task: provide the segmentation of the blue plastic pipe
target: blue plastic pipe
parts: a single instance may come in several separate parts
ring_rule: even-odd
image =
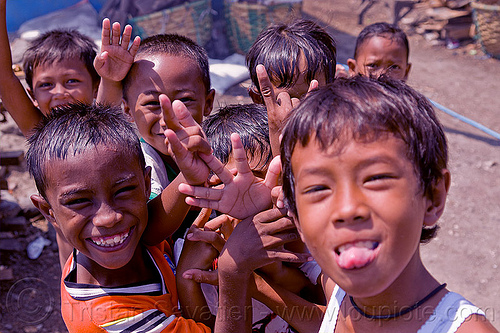
[[[444,112],[470,125],[486,133],[499,140],[500,140],[500,134],[488,128],[483,125],[472,120],[449,109],[430,99],[429,100],[435,107]]]

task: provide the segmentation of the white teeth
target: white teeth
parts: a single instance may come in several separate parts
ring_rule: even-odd
[[[123,243],[127,238],[129,235],[128,231],[126,233],[105,239],[101,237],[97,238],[91,238],[92,242],[97,245],[99,246],[110,247],[116,246]]]
[[[372,241],[357,241],[359,242],[345,244],[340,246],[338,249],[338,252],[341,253],[347,250],[352,247],[357,247],[362,248],[360,247],[371,249],[373,250],[374,249],[378,246],[378,242]]]

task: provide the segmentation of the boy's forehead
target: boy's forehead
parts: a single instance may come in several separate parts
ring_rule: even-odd
[[[310,133],[309,140],[303,144],[300,140],[296,141],[294,149],[292,152],[292,157],[297,147],[307,150],[319,150],[330,156],[338,156],[342,154],[347,146],[353,144],[367,144],[379,142],[382,144],[390,139],[396,139],[402,143],[407,151],[406,143],[398,136],[394,133],[381,130],[373,130],[366,133],[358,133],[347,127],[342,130],[336,138],[332,138],[324,133],[320,134],[320,139],[314,133]]]
[[[178,68],[182,67],[184,71],[196,71],[201,79],[201,69],[194,59],[188,57],[156,53],[154,54],[141,54],[136,57],[129,74],[129,83],[127,86],[127,90],[134,86],[142,86],[145,81],[149,82],[153,81],[158,83],[166,79],[161,74],[162,69],[171,67],[174,68]]]
[[[367,38],[359,45],[358,49],[358,53],[361,54],[365,52],[372,52],[377,49],[384,49],[388,44],[392,48],[399,49],[406,54],[406,49],[405,45],[402,40],[389,35],[375,35]]]
[[[125,149],[117,145],[99,144],[96,146],[91,146],[75,149],[75,147],[71,147],[61,156],[47,156],[43,165],[45,171],[55,168],[60,168],[64,169],[71,165],[80,165],[91,168],[97,164],[113,161],[123,165],[123,167],[133,169],[141,164],[138,156],[129,149]],[[121,163],[125,161],[127,163]]]

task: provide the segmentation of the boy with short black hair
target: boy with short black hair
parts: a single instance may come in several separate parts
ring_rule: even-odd
[[[428,272],[420,257],[419,246],[436,235],[437,223],[443,212],[451,179],[447,169],[448,151],[444,131],[427,99],[400,80],[394,80],[384,76],[378,79],[357,76],[348,79],[340,78],[333,83],[311,93],[291,114],[284,128],[281,150],[283,170],[283,189],[288,215],[293,218],[302,239],[322,269],[322,283],[329,302],[319,332],[358,332],[377,331],[418,332],[497,332],[485,317],[485,313],[458,294],[449,291]],[[249,316],[248,297],[255,279],[252,272],[263,264],[261,260],[243,255],[239,244],[229,237],[218,261],[220,285],[220,312],[235,308]],[[282,243],[285,239],[275,236],[268,240],[269,232],[259,232],[259,237],[268,244],[266,260],[298,260],[294,254],[283,250]],[[264,224],[268,229],[275,222],[277,232],[284,216],[272,210],[255,215],[246,228],[254,233]],[[248,322],[226,317],[216,321],[216,332],[249,331]],[[237,186],[231,193],[206,193],[219,202],[235,194],[257,198],[266,191],[254,191],[256,187]],[[241,203],[229,206],[234,210],[241,210]]]
[[[202,128],[213,150],[213,155],[230,169],[234,167],[235,162],[232,153],[231,134],[236,133],[239,135],[244,148],[247,153],[249,162],[254,175],[264,179],[268,166],[272,159],[272,154],[269,139],[267,115],[266,109],[263,105],[257,104],[240,104],[236,105],[230,105],[220,108],[216,113],[211,115],[204,120],[202,124]]]
[[[164,34],[149,37],[142,41],[129,72],[123,82],[123,100],[125,112],[134,119],[140,135],[147,165],[152,166],[152,197],[159,194],[177,175],[178,170],[176,165],[165,146],[163,132],[165,128],[160,107],[159,96],[164,93],[172,104],[176,100],[181,101],[189,111],[196,122],[201,123],[204,116],[208,116],[212,110],[215,92],[211,89],[208,62],[208,57],[205,50],[187,37],[173,34]]]
[[[411,69],[411,64],[409,61],[409,43],[406,35],[404,31],[395,25],[383,22],[379,22],[367,26],[361,31],[356,40],[354,57],[347,60],[350,76],[360,74],[360,75],[377,77],[383,74],[392,78],[406,81]]]
[[[75,250],[64,268],[61,284],[62,310],[63,318],[70,332],[82,332],[123,331],[135,329],[158,332],[196,331],[209,332],[209,328],[179,316],[175,277],[170,263],[168,245],[164,242],[150,246],[143,245],[160,231],[168,230],[163,228],[146,231],[158,223],[179,225],[184,215],[176,209],[181,205],[187,213],[188,206],[183,204],[181,195],[170,187],[155,199],[149,201],[150,187],[150,168],[146,167],[139,141],[132,127],[119,108],[112,108],[99,105],[71,104],[54,109],[48,117],[44,117],[29,140],[30,146],[26,155],[30,172],[34,177],[39,193],[31,197],[34,204],[44,216],[64,237]],[[207,168],[193,160],[193,153],[185,152],[184,156],[189,165],[184,171],[185,178],[199,184],[203,184],[209,174]],[[210,152],[210,148],[201,146],[191,147],[192,151]],[[162,240],[168,235],[158,235]],[[184,160],[177,161],[183,166]]]
[[[450,182],[450,174],[447,169],[448,153],[444,131],[427,99],[401,81],[383,77],[377,80],[360,76],[349,79],[337,79],[335,83],[312,93],[292,114],[284,129],[282,142],[283,188],[286,203],[302,238],[322,269],[325,294],[330,298],[320,332],[363,332],[380,330],[406,332],[496,332],[482,311],[459,295],[449,291],[429,273],[420,259],[419,244],[432,238],[444,209]]]
[[[300,19],[288,24],[272,25],[261,32],[247,54],[246,59],[253,85],[249,90],[249,95],[255,103],[265,104],[267,108],[270,140],[274,157],[279,154],[279,136],[284,119],[292,107],[311,90],[317,87],[331,82],[335,79],[336,65],[336,48],[334,40],[325,30],[310,20]],[[265,75],[265,82],[262,81]]]

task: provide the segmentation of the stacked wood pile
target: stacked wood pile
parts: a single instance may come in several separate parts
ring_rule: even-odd
[[[475,37],[475,28],[472,17],[472,10],[470,4],[471,0],[423,0],[414,2],[404,1],[408,4],[407,14],[402,16],[398,23],[411,28],[414,32],[423,36],[429,41],[436,44],[445,43],[450,48],[458,46],[460,41],[471,40]],[[396,17],[399,13],[395,13]]]

